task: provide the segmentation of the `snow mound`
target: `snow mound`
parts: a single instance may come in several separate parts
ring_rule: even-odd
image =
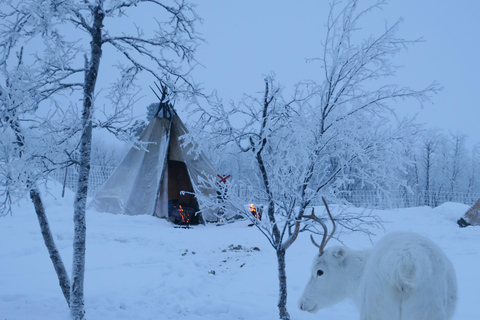
[[[451,221],[456,223],[465,213],[470,207],[470,206],[463,204],[451,202],[446,202],[437,207],[433,208],[433,211],[435,215],[441,216],[447,220]]]

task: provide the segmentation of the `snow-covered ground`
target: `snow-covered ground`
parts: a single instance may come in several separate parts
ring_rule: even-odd
[[[239,222],[222,226],[208,225],[187,229],[175,228],[167,221],[148,216],[122,216],[89,211],[87,217],[87,249],[85,289],[87,320],[138,319],[278,319],[276,306],[278,294],[276,257],[273,250],[260,232],[245,222]],[[13,215],[0,218],[0,320],[44,320],[69,319],[69,312],[39,230],[38,222],[31,203],[25,201],[14,209]],[[479,320],[480,264],[480,227],[458,228],[456,221],[469,207],[461,204],[447,203],[434,209],[424,207],[374,212],[385,221],[385,232],[396,230],[416,231],[434,240],[448,254],[456,269],[459,286],[459,302],[454,320]],[[314,314],[305,313],[297,308],[297,302],[307,281],[311,262],[317,250],[311,243],[307,234],[300,234],[298,239],[287,252],[288,294],[288,309],[293,319],[325,319],[348,320],[360,319],[354,306],[350,300]],[[45,196],[47,212],[54,236],[67,268],[70,272],[72,245],[72,195],[65,199]],[[370,240],[363,234],[343,233],[341,239],[349,246],[357,249],[371,246]],[[373,242],[383,234],[384,230],[377,230]]]

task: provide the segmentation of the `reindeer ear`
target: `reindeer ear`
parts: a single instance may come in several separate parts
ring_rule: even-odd
[[[332,253],[333,257],[335,258],[339,265],[343,265],[345,261],[346,256],[346,252],[344,248],[340,247],[338,247],[334,249]]]
[[[335,249],[332,254],[333,254],[334,257],[338,258],[342,258],[344,256],[345,252],[343,248],[339,247],[337,248],[335,248]]]

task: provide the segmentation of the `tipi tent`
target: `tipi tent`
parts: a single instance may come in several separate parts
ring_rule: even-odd
[[[478,199],[476,203],[464,214],[464,216],[457,221],[460,227],[465,227],[470,225],[475,226],[476,226],[480,225],[480,199]]]
[[[209,188],[198,182],[215,178],[217,173],[213,166],[203,153],[190,152],[191,145],[183,146],[179,138],[188,131],[171,106],[167,113],[167,118],[154,117],[142,133],[139,139],[141,143],[146,143],[145,148],[138,148],[132,147],[104,185],[96,194],[90,205],[98,211],[131,215],[146,214],[168,219],[175,223],[182,224],[195,224],[200,222],[217,220],[216,210],[202,207],[201,198],[194,195],[201,194],[215,197],[216,191],[214,187]],[[162,103],[164,108],[169,105]]]

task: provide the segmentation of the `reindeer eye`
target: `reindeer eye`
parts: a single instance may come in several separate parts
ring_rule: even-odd
[[[317,270],[317,276],[322,276],[324,273],[322,270]]]

